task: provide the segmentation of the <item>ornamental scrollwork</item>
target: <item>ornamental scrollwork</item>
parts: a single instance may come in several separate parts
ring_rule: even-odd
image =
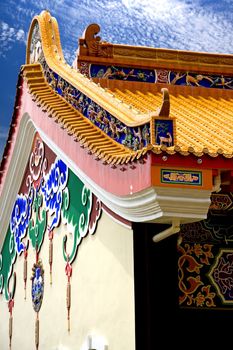
[[[187,305],[185,306],[206,307],[215,307],[215,299],[216,293],[212,292],[212,285],[205,285],[202,279],[202,273],[203,267],[210,265],[210,259],[213,259],[212,245],[208,244],[200,245],[202,244],[186,244],[183,246],[179,245],[178,249],[180,256],[178,260],[178,284],[180,293],[179,298],[179,302],[180,306]]]
[[[69,255],[69,265],[73,262],[76,257],[78,248],[82,240],[88,233],[93,234],[97,226],[98,220],[101,214],[101,203],[73,172],[72,172],[62,160],[56,157],[54,153],[46,146],[38,134],[36,134],[29,159],[24,178],[12,209],[9,226],[0,254],[0,293],[4,295],[5,299],[9,300],[9,286],[14,270],[14,265],[18,256],[24,252],[25,256],[23,260],[24,266],[28,251],[32,247],[38,256],[45,239],[55,239],[56,235],[56,230],[62,222],[65,228],[63,245],[60,252],[62,258],[62,248],[65,261],[67,261],[67,255],[65,251],[65,240],[69,232],[69,250],[71,245],[71,251]],[[24,284],[27,278],[25,270],[24,272]],[[47,229],[49,234],[45,237],[45,233]],[[34,275],[34,282],[37,282]]]

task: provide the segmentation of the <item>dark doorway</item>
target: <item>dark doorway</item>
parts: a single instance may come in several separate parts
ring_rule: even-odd
[[[233,310],[217,310],[187,309],[179,308],[178,301],[177,240],[177,236],[174,235],[158,243],[153,243],[152,236],[168,227],[167,225],[151,224],[137,224],[134,224],[134,256],[135,278],[135,309],[136,331],[136,350],[173,349],[173,348],[184,349],[188,349],[195,348],[202,349],[206,346],[216,348],[216,341],[223,345],[232,345],[232,338]]]

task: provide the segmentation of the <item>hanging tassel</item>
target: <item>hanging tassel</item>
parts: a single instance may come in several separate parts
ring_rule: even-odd
[[[49,257],[50,273],[50,285],[52,285],[52,271],[53,255],[53,231],[51,230],[49,230]]]
[[[69,281],[68,280],[67,287],[66,303],[67,305],[67,312],[68,328],[68,332],[70,332],[70,315],[71,299],[71,285]]]
[[[9,283],[8,286],[8,291],[9,295],[8,308],[10,314],[9,321],[9,350],[11,350],[12,343],[13,327],[13,318],[12,314],[14,306],[14,298],[16,283],[16,274],[14,271],[13,278],[13,286],[11,291],[9,291]]]
[[[11,350],[12,342],[13,326],[13,318],[12,313],[14,305],[14,300],[11,298],[8,303],[8,307],[10,315],[9,320],[9,350]]]
[[[27,277],[27,257],[28,255],[26,247],[24,250],[24,267],[23,271],[24,285],[24,298],[26,301],[26,293]]]
[[[67,284],[66,302],[67,308],[67,312],[68,328],[68,332],[70,332],[70,317],[71,299],[71,288],[70,279],[72,275],[72,267],[70,263],[69,262],[69,255],[67,255],[67,263],[65,269],[66,274],[68,279]]]
[[[13,319],[12,315],[10,315],[9,322],[9,350],[11,350],[12,340],[13,325]]]
[[[35,323],[35,340],[36,350],[38,350],[39,346],[39,316],[37,312],[37,317]]]
[[[52,286],[52,270],[53,254],[53,241],[51,238],[49,245],[49,257],[50,273],[50,283]]]

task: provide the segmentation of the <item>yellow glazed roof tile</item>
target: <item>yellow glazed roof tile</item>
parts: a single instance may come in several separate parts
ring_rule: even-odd
[[[47,111],[49,117],[53,118],[55,122],[59,123],[62,129],[65,129],[69,135],[73,136],[75,141],[79,141],[83,147],[87,147],[95,156],[110,164],[121,164],[138,159],[148,151],[152,151],[156,154],[160,154],[163,150],[172,155],[177,152],[183,155],[188,155],[192,153],[197,156],[205,154],[215,157],[221,154],[228,158],[233,157],[233,99],[226,100],[222,98],[219,99],[209,98],[178,95],[170,95],[170,116],[176,118],[176,144],[172,147],[153,145],[149,145],[141,150],[137,151],[133,151],[113,140],[93,124],[79,112],[75,109],[63,98],[52,90],[44,78],[42,69],[39,64],[32,64],[23,66],[22,71],[33,99],[42,110]],[[161,106],[162,93],[144,93],[140,91],[133,92],[129,90],[122,91],[116,88],[112,93],[118,98],[130,104],[143,113],[149,113],[154,111]],[[36,80],[32,73],[36,71]]]
[[[170,94],[170,116],[176,118],[176,136],[177,141],[174,150],[178,146],[181,152],[201,153],[207,153],[213,156],[216,153],[228,155],[232,155],[233,151],[233,99],[228,99],[208,97],[194,97],[190,95],[185,96],[181,95],[177,96]],[[123,91],[116,89],[112,91],[118,99],[120,98],[127,103],[131,104],[141,112],[146,113],[152,112],[161,106],[162,93],[144,93],[140,91],[132,92],[128,90]],[[169,147],[170,151],[173,149]]]

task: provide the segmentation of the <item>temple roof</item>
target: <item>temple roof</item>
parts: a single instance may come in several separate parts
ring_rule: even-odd
[[[101,159],[102,158],[109,163],[122,163],[131,161],[150,151],[157,153],[161,152],[161,148],[171,154],[178,152],[185,155],[192,153],[197,156],[208,154],[212,157],[216,157],[220,154],[227,158],[233,157],[233,125],[231,122],[233,115],[233,99],[228,99],[208,97],[194,97],[190,95],[184,96],[179,94],[175,95],[170,94],[170,116],[176,118],[176,142],[174,146],[170,147],[154,145],[150,144],[141,150],[133,151],[113,140],[93,124],[59,95],[55,93],[43,77],[42,67],[38,64],[32,65],[25,65],[22,70],[27,82],[30,92],[37,103],[42,106],[43,111],[49,111],[49,117],[53,117],[56,122],[72,136],[91,152]],[[160,108],[163,98],[162,93],[144,93],[140,91],[121,90],[117,88],[113,90],[108,89],[105,93],[110,93],[116,99],[133,107],[138,115],[148,115],[148,122],[150,119],[150,115],[156,110]],[[98,84],[95,88],[99,89]]]
[[[233,60],[231,55],[189,54],[165,51],[115,46],[98,40],[87,33],[81,41],[79,58],[86,61],[78,61],[78,67],[74,68],[68,65],[63,56],[57,22],[48,12],[44,11],[33,19],[29,32],[27,49],[26,64],[22,66],[18,80],[13,117],[0,169],[0,215],[4,216],[4,231],[8,223],[12,203],[20,185],[22,170],[27,162],[34,136],[37,131],[46,144],[60,157],[109,209],[129,221],[153,221],[170,223],[178,216],[183,223],[205,218],[210,202],[210,192],[219,190],[222,170],[228,184],[231,180],[231,175],[233,152],[233,137],[232,116],[233,98],[231,73],[233,79]],[[105,77],[92,75],[91,64],[97,64],[96,70],[105,70]],[[153,77],[154,81],[140,81],[144,77]],[[166,70],[159,72],[155,65]],[[183,82],[189,86],[174,85]],[[193,67],[197,71],[184,71]],[[94,26],[92,34],[99,28]],[[183,73],[176,72],[183,67]],[[197,64],[191,63],[191,57]],[[221,64],[216,67],[216,60]],[[115,70],[121,75],[114,75]],[[112,68],[112,64],[120,66]],[[171,71],[174,63],[175,71]],[[222,79],[222,73],[227,75]],[[202,83],[209,84],[207,88]]]
[[[233,130],[232,121],[233,91],[229,90],[231,81],[226,82],[226,89],[220,90],[216,88],[211,89],[200,87],[197,79],[208,78],[207,76],[197,75],[194,86],[177,86],[165,84],[154,84],[102,79],[93,79],[82,74],[68,65],[65,61],[62,52],[57,21],[45,10],[33,19],[29,33],[26,64],[23,70],[31,94],[34,100],[49,110],[48,117],[52,117],[69,135],[73,136],[75,141],[80,141],[81,145],[88,148],[91,153],[109,163],[127,163],[142,156],[151,151],[156,154],[166,152],[171,155],[178,153],[185,156],[192,154],[198,157],[207,154],[212,157],[222,156],[226,158],[233,158]],[[194,67],[193,62],[197,64],[195,69],[199,72],[203,70],[221,74],[233,72],[233,59],[232,55],[178,52],[178,51],[116,45],[98,41],[95,36],[99,29],[97,25],[91,25],[80,41],[79,59],[85,56],[85,61],[104,63],[119,63],[119,56],[124,64],[128,62],[132,64],[132,59],[141,57],[146,67],[154,67],[155,64],[169,68],[172,62],[177,69]],[[123,143],[117,142],[116,138],[104,132],[84,115],[82,110],[73,106],[65,95],[61,96],[53,87],[53,81],[49,80],[48,76],[58,74],[58,81],[62,76],[63,82],[79,92],[96,105],[102,111],[110,113],[110,118],[116,118],[122,126],[134,134],[139,133],[139,127],[150,123],[152,117],[164,117],[159,112],[164,104],[161,88],[165,86],[169,95],[169,111],[167,117],[175,119],[174,142],[172,146],[148,142],[138,149],[128,147]],[[40,66],[39,62],[33,66],[30,56],[31,40],[37,22],[39,26],[39,38],[43,52],[49,71]],[[4,152],[3,163],[9,148],[9,144]],[[178,63],[188,63],[178,68]],[[12,137],[11,131],[8,137]],[[12,141],[8,139],[8,144]],[[156,58],[156,62],[152,60]]]
[[[214,157],[222,153],[225,157],[233,157],[233,98],[221,98],[194,96],[187,94],[186,96],[179,94],[170,94],[170,116],[176,118],[176,143],[173,147],[169,147],[170,152],[173,150],[181,152],[187,152],[199,154],[208,154]],[[119,99],[123,102],[131,105],[140,113],[144,114],[152,112],[161,106],[162,93],[155,93],[139,91],[121,90],[117,88],[110,91]]]
[[[208,79],[213,81],[213,77],[199,74],[195,77],[186,74],[186,80],[190,84],[194,81],[196,86],[185,86],[192,89],[185,91],[182,86],[164,85],[170,96],[170,112],[167,116],[175,119],[173,145],[147,142],[138,151],[135,146],[129,150],[126,143],[119,144],[116,135],[102,132],[102,126],[95,121],[89,122],[86,114],[83,118],[86,127],[81,127],[76,119],[68,118],[59,120],[63,127],[93,153],[110,163],[118,161],[122,163],[137,158],[149,151],[156,153],[163,151],[173,154],[177,152],[186,155],[191,153],[199,157],[205,153],[213,157],[221,155],[227,158],[233,157],[233,129],[231,121],[233,117],[232,107],[233,95],[232,90],[227,89],[231,81],[226,82],[226,89],[209,88],[209,95],[198,85],[202,80]],[[90,76],[84,76],[68,66],[64,60],[60,43],[58,27],[55,19],[46,12],[42,12],[40,16],[36,16],[30,28],[34,27],[35,21],[39,21],[44,56],[49,67],[60,76],[55,83],[47,78],[47,83],[52,87],[57,84],[61,76],[68,83],[73,99],[77,98],[77,91],[82,93],[91,104],[98,105],[97,110],[104,114],[109,113],[109,119],[116,118],[122,130],[126,127],[128,133],[136,134],[140,131],[137,127],[150,123],[152,117],[164,116],[159,113],[163,105],[163,98],[161,92],[148,91],[148,83],[142,84],[140,89],[135,91],[137,84],[133,82],[134,92],[127,88],[128,81],[122,80],[120,86],[116,81],[112,81],[111,88],[104,88],[100,79],[98,83],[93,82]],[[89,60],[94,59],[100,63],[118,60],[120,56],[124,65],[133,58],[143,59],[147,67],[152,65],[152,60],[156,59],[153,64],[158,61],[169,68],[171,63],[177,67],[178,63],[183,64],[182,68],[187,69],[196,62],[196,67],[198,71],[205,69],[215,73],[230,74],[233,70],[233,55],[210,54],[137,47],[132,47],[124,45],[115,45],[103,42],[96,35],[100,29],[98,25],[92,24],[86,29],[80,41],[79,59],[85,53]],[[68,106],[70,97],[63,93],[63,98],[67,99],[66,108],[78,109],[80,117],[85,112],[77,106]],[[27,63],[30,63],[30,45],[28,45],[27,54]],[[43,68],[45,77],[54,73]],[[40,85],[36,84],[33,93],[38,93]],[[175,79],[180,79],[180,72]],[[108,123],[111,129],[110,121],[105,118]],[[54,41],[57,45],[54,50]],[[47,84],[44,80],[42,84]]]

